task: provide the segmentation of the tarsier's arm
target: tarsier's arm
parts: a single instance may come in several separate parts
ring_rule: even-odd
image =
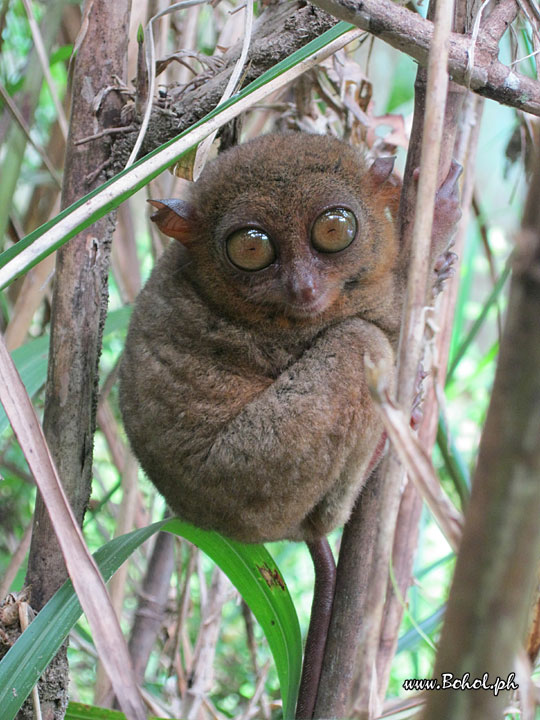
[[[367,347],[373,359],[386,361],[390,369],[393,357],[391,347],[381,331],[359,319],[350,319],[326,330],[296,363],[285,371],[265,390],[247,404],[216,437],[200,471],[213,488],[215,502],[225,508],[230,502],[230,492],[243,508],[242,523],[252,539],[258,534],[280,537],[307,538],[324,535],[337,523],[345,520],[350,508],[344,508],[345,517],[339,517],[334,507],[326,525],[319,526],[314,517],[312,531],[307,516],[337,482],[354,454],[359,466],[346,480],[358,488],[381,433],[381,425],[369,395],[363,371],[363,355]],[[230,467],[236,468],[231,478]]]

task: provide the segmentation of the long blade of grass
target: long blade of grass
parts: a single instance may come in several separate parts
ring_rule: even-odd
[[[510,263],[507,263],[492,291],[484,304],[481,312],[478,316],[464,339],[457,349],[454,356],[452,357],[446,380],[447,385],[451,382],[454,373],[462,358],[480,330],[485,320],[490,309],[498,299],[509,275],[511,270]]]

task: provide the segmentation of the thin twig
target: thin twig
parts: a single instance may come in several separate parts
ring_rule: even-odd
[[[428,290],[433,212],[438,176],[440,151],[444,125],[444,114],[448,85],[448,39],[451,32],[454,0],[439,0],[436,7],[437,15],[434,22],[433,51],[430,55],[427,72],[426,107],[422,138],[420,168],[414,225],[412,234],[411,253],[403,326],[401,331],[399,348],[397,396],[400,406],[409,408],[414,393],[414,388],[424,335],[425,305]]]
[[[148,93],[146,106],[138,137],[133,148],[125,167],[129,167],[135,162],[147,131],[152,109],[155,86],[155,49],[153,31],[153,23],[158,19],[162,17],[178,10],[200,4],[206,4],[209,0],[182,0],[182,2],[178,2],[153,16],[148,23],[144,33],[145,39],[145,51],[148,79]]]
[[[491,0],[484,0],[477,13],[474,22],[471,34],[470,43],[470,49],[468,53],[467,67],[465,74],[465,81],[466,87],[470,87],[470,83],[474,66],[476,42],[478,38],[483,11],[490,1]]]
[[[127,126],[119,127],[107,128],[93,135],[88,136],[80,140],[74,142],[75,147],[103,137],[111,135],[123,133],[127,133],[136,129],[137,129],[135,125],[131,124]]]
[[[50,72],[49,66],[49,62],[42,38],[40,30],[35,20],[29,0],[23,0],[23,4],[25,8],[29,25],[42,70],[44,76],[50,91],[52,99],[56,109],[58,122],[65,140],[67,139],[68,131],[68,124],[64,110],[58,96],[55,85]]]
[[[109,158],[105,160],[91,173],[87,175],[86,180],[86,185],[92,185],[99,175],[112,164],[112,158]]]
[[[7,109],[15,121],[20,127],[26,137],[27,140],[38,153],[42,159],[45,165],[56,185],[61,189],[62,183],[60,176],[53,165],[44,149],[34,141],[31,135],[30,130],[24,118],[1,83],[0,84],[0,96],[4,102]]]
[[[246,62],[250,44],[253,26],[253,0],[247,0],[246,5],[246,11],[244,25],[244,35],[241,53],[234,67],[231,75],[218,105],[218,106],[230,98],[235,90],[240,79]],[[203,141],[199,146],[195,157],[193,169],[193,179],[196,181],[205,164],[213,142],[217,133],[217,129]]]

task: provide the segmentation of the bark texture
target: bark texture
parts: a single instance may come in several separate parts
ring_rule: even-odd
[[[498,60],[498,41],[503,32],[516,17],[519,8],[516,0],[503,0],[482,25],[474,49],[467,37],[453,32],[450,39],[449,71],[454,81],[485,97],[536,115],[540,115],[540,82],[515,71]],[[367,31],[415,59],[422,66],[426,65],[433,34],[433,24],[404,7],[398,6],[390,0],[363,0],[359,3],[351,0],[314,0],[314,4],[339,18]]]
[[[380,465],[364,486],[344,531],[337,569],[336,587],[329,633],[327,639],[324,662],[314,714],[314,718],[346,717],[350,702],[350,695],[355,673],[355,661],[359,648],[366,647],[374,636],[378,638],[378,628],[372,617],[366,610],[366,600],[378,559],[375,555],[375,542],[379,529],[379,511],[381,500]]]
[[[243,82],[244,86],[258,77],[264,72],[336,24],[336,19],[320,9],[300,1],[292,2],[287,1],[268,5],[255,24]],[[154,106],[149,126],[140,155],[144,155],[176,136],[208,113],[218,104],[241,49],[241,43],[237,43],[224,54],[220,66],[212,73],[204,73],[193,79],[192,86],[169,89],[169,103],[166,109]],[[111,165],[112,175],[123,168],[137,137],[138,124],[135,119],[137,130],[126,134],[115,142]]]
[[[44,422],[45,434],[66,492],[78,521],[82,522],[90,492],[92,473],[92,449],[97,399],[98,366],[102,331],[107,305],[107,283],[111,237],[115,222],[109,217],[92,226],[57,253],[51,326],[51,336]],[[64,208],[91,189],[86,180],[88,174],[105,160],[110,152],[102,140],[76,148],[75,141],[106,127],[119,124],[120,98],[113,92],[107,95],[96,118],[93,106],[95,97],[102,88],[113,84],[113,76],[125,77],[125,69],[130,0],[113,3],[96,0],[85,4],[89,11],[87,31],[78,50],[73,79],[73,100],[61,204]],[[26,583],[32,585],[32,606],[39,611],[66,578],[65,566],[50,519],[42,501],[37,497],[32,540]],[[66,704],[67,664],[62,657],[58,671],[62,680],[55,689],[46,683],[41,684],[42,712],[45,718],[61,718]]]
[[[540,560],[540,442],[540,323],[540,203],[540,154],[537,150],[536,165],[514,258],[507,318],[501,343],[499,360],[473,484],[472,493],[440,644],[434,676],[441,679],[441,673],[452,673],[456,679],[469,672],[471,682],[488,672],[488,683],[506,679],[513,670],[516,653],[523,644]],[[501,717],[509,698],[508,692],[502,689],[498,696],[486,690],[471,691],[449,690],[429,694],[424,719],[457,718],[463,720]]]

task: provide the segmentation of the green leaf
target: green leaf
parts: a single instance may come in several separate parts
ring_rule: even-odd
[[[66,711],[65,720],[125,720],[125,714],[119,711],[89,705],[81,703],[70,702]],[[160,720],[160,719],[150,715],[149,720]]]
[[[40,389],[46,381],[49,346],[49,336],[44,336],[31,341],[13,351],[12,355],[13,359],[29,395],[31,399]],[[127,329],[131,310],[129,306],[109,313],[104,327],[103,339],[106,340],[110,334]],[[9,426],[9,422],[2,407],[0,405],[0,436]]]
[[[177,519],[168,519],[114,539],[98,550],[94,556],[105,580],[109,578],[135,550],[158,530],[167,530],[187,538],[210,556],[229,577],[244,598],[263,628],[275,660],[281,684],[285,719],[293,718],[301,667],[302,652],[299,625],[292,601],[274,561],[263,545],[243,545],[224,538],[215,533],[198,529]],[[72,587],[71,581],[67,581],[51,599],[0,662],[0,706],[2,710],[2,720],[12,720],[37,681],[82,613],[81,607]]]
[[[501,294],[511,269],[510,261],[506,265],[500,275],[489,296],[485,302],[480,313],[476,319],[468,333],[455,352],[452,357],[447,374],[446,385],[451,382],[455,371],[459,363],[478,334],[484,323],[490,310],[498,300]]]
[[[216,533],[202,530],[175,518],[165,529],[184,537],[201,549],[224,571],[250,608],[263,629],[275,661],[281,688],[285,718],[293,718],[301,672],[302,654],[301,636],[296,612],[288,591],[277,567],[270,554],[263,545],[246,545],[223,537]]]

